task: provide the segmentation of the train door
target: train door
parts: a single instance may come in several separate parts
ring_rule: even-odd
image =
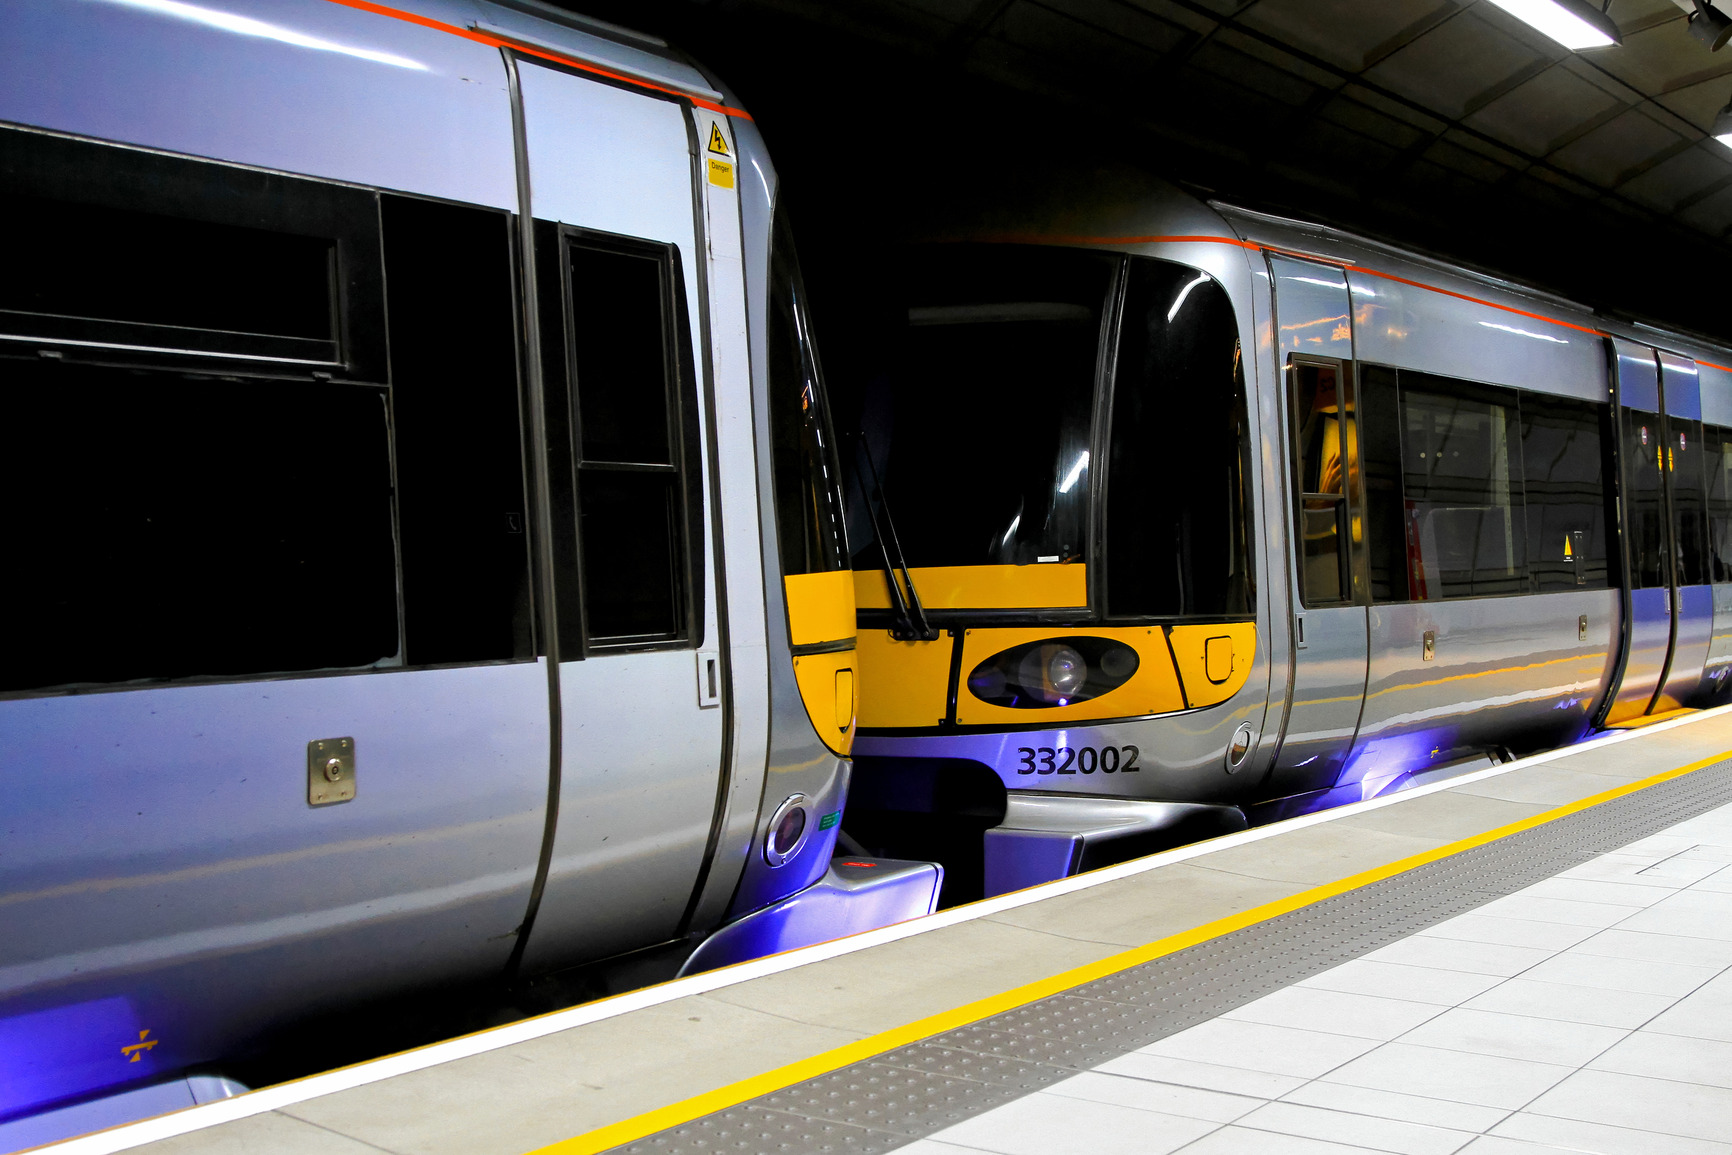
[[[546,425],[559,668],[557,811],[544,888],[524,960],[531,969],[602,957],[677,937],[704,866],[724,755],[723,666],[714,652],[719,624],[696,365],[703,349],[698,288],[706,267],[697,236],[691,133],[683,103],[615,88],[560,69],[519,62],[524,157],[534,224],[534,264]]]
[[[1367,674],[1368,652],[1361,504],[1349,296],[1345,276],[1338,267],[1271,256],[1283,375],[1293,540],[1289,593],[1292,608],[1293,672],[1281,742],[1267,785],[1270,793],[1289,796],[1334,785],[1357,732]]]
[[[1694,375],[1684,373],[1678,359],[1635,343],[1615,339],[1624,532],[1630,620],[1623,673],[1605,721],[1614,723],[1677,706],[1699,683],[1712,621],[1712,590],[1703,571],[1706,562],[1700,395]]]
[[[1666,481],[1669,494],[1673,565],[1671,651],[1667,669],[1649,712],[1657,713],[1693,702],[1700,687],[1713,628],[1713,590],[1709,564],[1706,510],[1706,441],[1703,430],[1700,379],[1694,360],[1661,351],[1662,402],[1666,416]]]

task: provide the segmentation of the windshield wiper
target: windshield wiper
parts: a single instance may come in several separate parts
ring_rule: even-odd
[[[928,622],[895,531],[887,500],[864,434],[855,434],[850,438],[858,442],[851,464],[861,485],[882,557],[893,611],[891,638],[900,641],[933,641],[940,637],[940,631]],[[872,486],[869,491],[860,476],[858,458],[865,456],[867,470],[871,473]]]

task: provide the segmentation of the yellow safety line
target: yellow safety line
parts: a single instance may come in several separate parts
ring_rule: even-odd
[[[1539,826],[1732,758],[1732,750],[1614,788],[1521,820],[1279,899],[1021,986],[962,1005],[589,1132],[536,1149],[528,1155],[593,1155],[939,1034],[962,1027],[1333,897]]]

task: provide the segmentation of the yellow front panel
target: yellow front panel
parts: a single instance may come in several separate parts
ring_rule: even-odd
[[[832,751],[843,756],[850,754],[854,733],[854,722],[857,706],[854,693],[854,671],[857,664],[855,650],[794,656],[793,660],[797,682],[805,708],[819,736]]]
[[[1060,726],[1072,722],[1181,711],[1185,705],[1161,626],[1108,628],[1064,627],[969,629],[965,634],[957,712],[957,723],[969,725],[1004,724]],[[1139,657],[1139,667],[1126,683],[1100,696],[1070,706],[1018,709],[985,703],[968,691],[965,683],[970,672],[983,661],[1004,650],[1028,642],[1061,637],[1099,637],[1114,640],[1136,649]]]
[[[1255,622],[1203,625],[1178,625],[1169,627],[1172,649],[1189,707],[1195,708],[1212,705],[1228,700],[1245,684],[1251,667],[1256,643]]]
[[[792,644],[797,646],[842,640],[855,636],[854,573],[848,569],[824,573],[792,575],[785,577],[784,582]]]
[[[900,642],[892,640],[887,630],[860,630],[856,654],[860,703],[858,725],[873,728],[935,727],[943,722],[947,709],[949,671],[953,641],[946,633],[933,642]]]
[[[923,606],[928,609],[1006,609],[1084,607],[1087,603],[1087,565],[1079,563],[1031,564],[911,568],[909,572]],[[890,609],[891,603],[884,569],[854,571],[856,599],[860,609]]]

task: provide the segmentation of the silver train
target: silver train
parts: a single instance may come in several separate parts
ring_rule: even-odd
[[[925,863],[832,862],[855,719],[854,618],[834,449],[774,173],[752,121],[717,82],[659,42],[524,0],[188,0],[5,1],[0,53],[0,198],[8,220],[0,310],[7,630],[0,694],[0,1146],[8,1148],[229,1092],[219,1064],[239,1046],[299,1017],[442,983],[531,976],[673,943],[692,971],[930,911],[939,871]]]
[[[1596,729],[1726,700],[1732,660],[1732,352],[1686,334],[1601,316],[1569,301],[1338,231],[1201,201],[1134,173],[1043,160],[1042,170],[986,185],[967,175],[924,182],[904,215],[920,242],[881,262],[850,312],[873,319],[825,346],[861,481],[849,492],[860,609],[861,715],[846,830],[873,851],[938,858],[947,868],[945,904],[997,894],[1198,837],[1398,789],[1580,739]]]

